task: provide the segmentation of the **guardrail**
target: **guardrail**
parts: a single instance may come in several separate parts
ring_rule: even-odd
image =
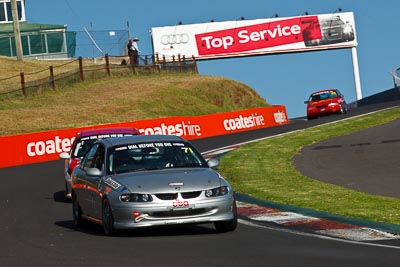
[[[62,129],[40,132],[7,136],[0,136],[0,147],[8,154],[3,154],[0,158],[0,168],[36,163],[59,159],[59,154],[63,152],[68,152],[75,136],[77,132],[86,129],[114,127],[135,127],[143,134],[147,135],[156,134],[165,134],[181,136],[186,139],[191,140],[241,132],[288,124],[289,122],[285,106],[268,106],[236,111],[194,116],[178,116],[118,123],[67,129]]]
[[[390,89],[368,96],[356,101],[349,103],[348,104],[348,108],[351,109],[357,108],[363,106],[371,105],[376,104],[387,102],[400,100],[400,87],[396,87],[391,89]]]

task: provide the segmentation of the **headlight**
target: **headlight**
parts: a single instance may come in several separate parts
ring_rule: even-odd
[[[229,193],[229,188],[227,186],[223,186],[221,187],[216,188],[212,189],[209,189],[205,191],[205,196],[208,197],[214,197],[221,196],[225,195]]]
[[[348,34],[353,32],[353,30],[351,26],[347,25],[346,25],[343,30],[343,34],[344,33]]]
[[[147,194],[138,194],[132,193],[134,194],[123,194],[120,196],[120,200],[123,202],[151,202],[152,200],[152,199],[151,195]]]
[[[338,103],[329,103],[328,106],[334,106],[338,105]]]

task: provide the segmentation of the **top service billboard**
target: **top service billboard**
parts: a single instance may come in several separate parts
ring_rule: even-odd
[[[354,17],[352,12],[339,13],[280,18],[229,21],[159,27],[151,28],[154,53],[160,56],[165,56],[167,60],[174,56],[196,57],[198,59],[210,59],[226,57],[248,56],[262,54],[295,52],[325,49],[332,49],[353,47],[357,46]]]

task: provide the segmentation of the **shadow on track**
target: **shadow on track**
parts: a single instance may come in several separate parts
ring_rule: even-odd
[[[218,233],[213,226],[213,224],[205,224],[203,225],[174,225],[151,227],[147,227],[136,229],[117,230],[114,236],[119,237],[160,237],[181,236],[212,235],[216,234],[221,235],[221,233]],[[60,227],[90,235],[97,236],[104,236],[102,226],[98,224],[87,221],[79,228],[75,227],[72,220],[56,221],[55,224]]]

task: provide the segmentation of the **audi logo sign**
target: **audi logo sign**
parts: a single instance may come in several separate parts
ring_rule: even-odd
[[[179,55],[189,57],[193,56],[199,59],[206,59],[255,55],[309,51],[327,49],[347,48],[357,46],[354,17],[352,12],[341,13],[272,18],[263,19],[230,21],[157,27],[151,29],[154,52],[170,60]],[[336,36],[330,36],[333,31]]]
[[[161,43],[164,45],[184,44],[187,44],[189,41],[189,35],[184,33],[182,34],[176,34],[162,35],[161,39]]]

